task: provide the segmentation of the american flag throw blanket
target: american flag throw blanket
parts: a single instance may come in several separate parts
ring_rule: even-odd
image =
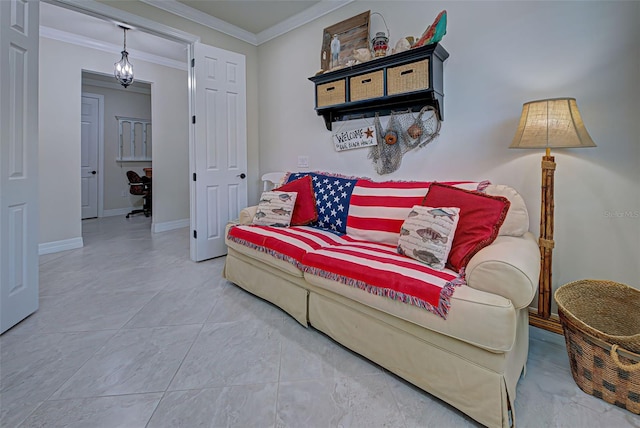
[[[414,205],[420,205],[430,186],[430,182],[386,182],[378,183],[365,179],[355,179],[316,173],[303,173],[289,175],[288,181],[307,175],[312,176],[319,215],[318,223],[310,226],[300,226],[285,228],[247,225],[231,227],[227,239],[240,244],[264,252],[295,265],[306,274],[323,277],[379,295],[423,308],[446,319],[455,287],[464,284],[464,272],[457,273],[448,269],[436,270],[414,259],[398,254],[396,249],[401,225]],[[458,187],[475,190],[479,183],[465,182],[447,182]]]

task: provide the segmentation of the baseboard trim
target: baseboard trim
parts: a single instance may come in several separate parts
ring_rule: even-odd
[[[126,208],[111,209],[107,210],[103,210],[103,217],[118,216],[122,215],[123,216],[127,215],[128,213],[132,211],[136,207],[124,207]],[[141,208],[142,207],[138,207],[136,208]]]
[[[83,247],[83,238],[81,237],[71,239],[41,243],[38,248],[39,255],[43,255],[48,254],[75,249]]]
[[[176,229],[187,227],[191,224],[189,219],[182,219],[180,220],[176,220],[167,222],[157,223],[153,223],[152,226],[153,233],[159,233]]]
[[[563,329],[559,319],[558,315],[552,314],[549,318],[545,318],[537,314],[537,311],[529,308],[529,324],[532,326],[553,332],[560,335],[563,335]]]

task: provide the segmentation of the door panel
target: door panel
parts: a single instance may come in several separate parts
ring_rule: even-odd
[[[246,82],[245,59],[243,55],[196,43],[194,48],[195,69],[192,73],[195,80],[195,92],[193,96],[193,109],[196,119],[193,129],[192,164],[197,178],[192,184],[192,226],[195,233],[192,239],[192,258],[197,261],[225,255],[227,251],[224,241],[224,230],[228,221],[236,218],[240,210],[247,206],[247,196],[246,169],[247,165],[246,116]]]
[[[98,176],[101,172],[98,167],[100,104],[98,98],[83,94],[81,104],[81,195],[82,219],[98,217]]]
[[[37,1],[2,0],[0,4],[0,225],[0,333],[4,332],[38,309],[38,228],[39,224],[38,203],[38,89],[39,5]]]

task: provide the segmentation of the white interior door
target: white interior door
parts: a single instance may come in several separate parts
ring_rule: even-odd
[[[191,224],[192,228],[191,259],[198,261],[225,255],[227,250],[224,240],[224,230],[228,221],[238,217],[239,211],[247,205],[247,182],[246,178],[247,156],[246,105],[246,75],[244,55],[201,44],[195,42],[194,51],[195,64],[192,74],[194,92],[192,96],[192,111],[196,121],[192,125],[191,163],[194,172],[191,195]]]
[[[38,309],[38,226],[39,222],[38,203],[38,90],[39,10],[38,1],[10,0],[0,0],[0,224],[0,333],[4,332]]]
[[[86,94],[83,94],[81,104],[81,195],[82,219],[98,217],[98,176],[101,172],[98,168],[99,130],[100,112],[100,105],[98,97]]]

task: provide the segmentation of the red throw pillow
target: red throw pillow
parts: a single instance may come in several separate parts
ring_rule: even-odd
[[[447,263],[447,267],[459,272],[479,250],[492,243],[496,238],[510,206],[509,200],[500,196],[494,196],[458,188],[438,183],[433,183],[423,201],[422,206],[439,207],[460,207],[459,221],[456,229],[452,246]]]
[[[308,175],[292,181],[278,188],[272,190],[287,192],[297,192],[297,196],[294,207],[291,220],[291,226],[307,225],[317,220],[318,216],[312,180],[311,176]]]

